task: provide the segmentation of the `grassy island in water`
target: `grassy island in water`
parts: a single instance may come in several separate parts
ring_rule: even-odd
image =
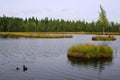
[[[82,44],[78,45],[73,45],[73,46],[69,48],[67,56],[73,58],[88,58],[86,59],[93,58],[112,58],[113,56],[113,51],[111,47],[107,46],[100,45],[86,44]]]
[[[112,36],[113,35],[110,35],[106,36],[94,36],[93,35],[92,40],[97,41],[112,41],[116,40],[116,37]]]
[[[73,36],[72,35],[62,34],[56,34],[46,33],[32,32],[1,32],[0,35],[0,37],[5,38],[17,38],[21,37],[28,38],[73,38]]]

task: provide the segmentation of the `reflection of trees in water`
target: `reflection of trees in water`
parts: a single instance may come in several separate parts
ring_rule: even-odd
[[[100,69],[99,70],[100,73],[103,69],[104,71],[105,66],[108,65],[112,64],[112,58],[106,59],[80,59],[76,58],[78,59],[74,58],[68,58],[68,60],[71,64],[73,66],[83,66],[87,67],[91,66],[96,69]]]

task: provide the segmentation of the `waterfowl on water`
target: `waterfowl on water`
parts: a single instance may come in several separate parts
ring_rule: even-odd
[[[23,71],[26,71],[28,69],[24,64],[23,67]]]
[[[17,67],[16,70],[19,70],[21,68]]]

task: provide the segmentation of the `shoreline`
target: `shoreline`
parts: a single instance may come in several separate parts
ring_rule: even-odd
[[[0,32],[0,37],[3,38],[22,38],[20,37],[27,38],[73,38],[73,35],[71,34],[86,34],[99,35],[103,35],[103,33],[101,32]],[[120,33],[118,32],[106,32],[105,35],[120,35]]]
[[[73,36],[69,34],[58,34],[44,33],[30,32],[0,32],[0,37],[3,38],[21,38],[19,37],[28,38],[73,38]]]
[[[39,34],[90,34],[103,35],[103,32],[0,32],[0,34],[30,34],[34,33]],[[120,32],[105,32],[105,35],[120,35]]]

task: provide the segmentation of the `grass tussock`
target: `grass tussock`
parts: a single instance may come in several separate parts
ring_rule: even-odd
[[[21,37],[30,38],[73,38],[73,36],[72,35],[58,34],[54,34],[42,33],[28,32],[22,32],[24,33],[20,32],[4,32],[2,33],[1,31],[0,36],[1,37],[6,38],[10,37],[11,38],[17,38]]]
[[[110,35],[108,36],[96,36],[92,37],[92,40],[97,41],[112,41],[116,40],[116,37]]]
[[[73,46],[69,48],[67,56],[69,57],[82,58],[112,58],[113,54],[113,51],[111,47],[107,46],[100,45],[96,46],[98,45],[88,44],[83,44],[85,45],[81,44],[79,45],[73,45]]]

